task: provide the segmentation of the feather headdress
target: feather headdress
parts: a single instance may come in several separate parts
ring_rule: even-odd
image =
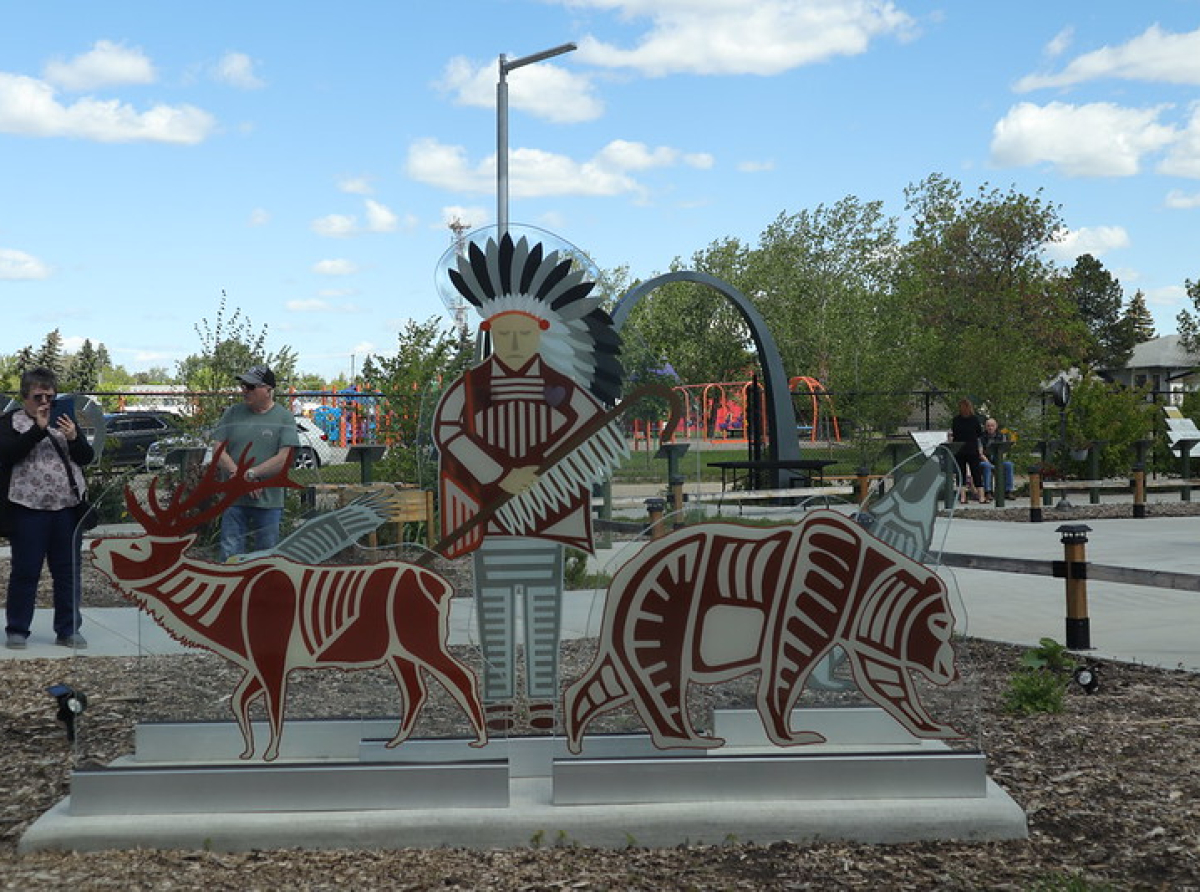
[[[508,232],[498,241],[490,237],[482,248],[473,241],[447,272],[456,291],[486,320],[506,312],[524,312],[545,322],[539,353],[544,361],[588,390],[602,403],[612,404],[620,394],[623,371],[620,359],[620,340],[609,314],[601,308],[600,297],[590,295],[596,283],[588,281],[582,269],[572,269],[572,260],[553,250],[547,255],[541,242],[531,244],[524,235],[515,242]]]

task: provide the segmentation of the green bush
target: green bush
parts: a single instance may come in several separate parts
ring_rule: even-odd
[[[1059,713],[1063,711],[1065,694],[1071,674],[1076,665],[1076,660],[1063,645],[1050,638],[1041,638],[1038,646],[1025,652],[1021,659],[1021,668],[1011,676],[1003,701],[1005,711],[1016,715],[1029,716],[1044,713]]]
[[[1003,701],[1005,711],[1013,715],[1028,716],[1044,713],[1059,713],[1063,712],[1066,682],[1061,676],[1044,669],[1022,668],[1012,675]]]
[[[1104,443],[1099,455],[1099,472],[1102,477],[1120,476],[1129,472],[1134,460],[1133,444],[1152,435],[1157,406],[1147,400],[1146,388],[1130,388],[1105,382],[1092,376],[1085,370],[1081,380],[1073,385],[1067,412],[1067,442],[1082,446],[1099,440]],[[1082,461],[1067,458],[1066,469],[1082,477],[1089,472],[1089,458]],[[1047,439],[1057,439],[1060,433],[1057,411],[1047,413]]]

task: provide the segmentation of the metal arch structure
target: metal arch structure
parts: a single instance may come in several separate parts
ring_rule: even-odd
[[[795,415],[788,384],[779,351],[761,315],[738,289],[711,275],[696,271],[677,271],[655,277],[631,289],[618,302],[612,313],[616,329],[620,331],[634,306],[656,288],[675,282],[691,282],[713,288],[734,304],[750,329],[763,373],[768,427],[768,456],[771,461],[797,460],[801,458],[798,437],[795,431]],[[777,469],[774,473],[776,487],[784,487],[790,475],[787,471]]]

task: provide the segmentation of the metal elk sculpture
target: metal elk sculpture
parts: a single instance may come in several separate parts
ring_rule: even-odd
[[[435,571],[397,560],[364,566],[319,566],[298,562],[280,554],[266,554],[235,564],[220,564],[188,557],[187,551],[196,539],[195,528],[219,515],[234,499],[270,484],[244,478],[249,462],[243,457],[230,480],[217,480],[217,453],[205,474],[190,492],[178,491],[162,507],[153,482],[145,509],[127,487],[125,497],[130,514],[143,526],[146,534],[130,538],[100,538],[91,549],[95,566],[177,640],[219,654],[244,672],[232,696],[231,707],[245,743],[244,760],[255,753],[250,708],[257,698],[264,702],[271,737],[261,758],[270,762],[278,757],[283,727],[289,674],[296,669],[325,668],[357,670],[386,666],[394,677],[405,707],[398,731],[387,746],[396,746],[411,734],[427,695],[425,673],[437,678],[464,711],[476,735],[475,747],[488,742],[475,676],[448,649],[451,585]],[[289,478],[284,485],[299,489]]]
[[[645,723],[657,748],[715,748],[725,741],[700,734],[692,726],[686,707],[691,684],[716,684],[758,671],[757,709],[769,738],[779,746],[823,743],[820,733],[792,729],[790,714],[816,664],[835,647],[843,648],[860,691],[917,737],[961,738],[954,727],[936,722],[922,706],[912,676],[914,672],[941,686],[958,679],[951,639],[954,622],[943,581],[932,571],[877,539],[852,520],[834,511],[815,511],[793,526],[763,528],[727,523],[707,523],[679,530],[646,546],[617,571],[609,587],[597,654],[588,670],[564,692],[564,718],[569,749],[579,753],[585,728],[597,715],[631,703]]]

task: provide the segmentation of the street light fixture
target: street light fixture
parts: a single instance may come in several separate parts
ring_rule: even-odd
[[[508,230],[508,93],[507,74],[515,69],[573,51],[578,48],[575,42],[570,42],[544,51],[510,60],[502,53],[498,59],[497,108],[497,215],[498,237],[502,237]]]

